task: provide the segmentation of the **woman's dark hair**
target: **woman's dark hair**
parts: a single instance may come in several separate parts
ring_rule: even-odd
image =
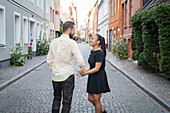
[[[63,32],[67,31],[69,28],[73,29],[73,25],[74,27],[75,23],[71,21],[66,21],[63,25]]]
[[[97,37],[100,42],[99,46],[101,46],[101,48],[103,51],[106,57],[106,49],[105,42],[105,38],[98,34],[96,34]]]

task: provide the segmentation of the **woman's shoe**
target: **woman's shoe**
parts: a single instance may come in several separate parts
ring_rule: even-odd
[[[101,113],[107,113],[105,110]]]

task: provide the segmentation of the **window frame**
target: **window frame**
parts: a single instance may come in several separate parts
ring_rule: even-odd
[[[3,16],[2,17],[3,22],[2,22],[4,26],[2,28],[3,32],[2,30],[3,33],[2,38],[2,42],[0,42],[0,48],[6,48],[6,23],[5,16],[6,18],[5,11],[5,7],[1,5],[0,4],[0,9],[4,10],[2,11],[3,15],[2,13]],[[2,44],[1,45],[1,43],[2,43]]]
[[[23,45],[28,45],[29,43],[29,26],[28,17],[24,16],[23,17]],[[27,33],[26,35],[25,32],[25,25],[24,20],[26,20]],[[25,37],[27,34],[27,39],[26,41]]]
[[[16,38],[16,34],[15,30],[16,32],[15,27],[15,23],[16,25],[15,20],[15,16],[18,16],[19,18],[19,37],[18,38],[20,38],[21,34],[21,14],[16,12],[14,12],[14,47],[17,47],[17,43],[18,44],[20,43],[15,41],[17,41]],[[19,41],[21,39],[17,40]]]

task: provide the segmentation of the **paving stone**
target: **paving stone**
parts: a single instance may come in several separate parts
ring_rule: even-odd
[[[47,64],[46,63],[41,66],[24,77],[0,92],[0,113],[18,113],[22,112],[37,113],[50,113],[52,104],[53,96],[53,91],[51,79],[51,73]],[[111,91],[110,93],[102,94],[101,101],[104,109],[109,113],[166,113],[167,111],[160,105],[154,100],[146,94],[140,89],[116,70],[108,63],[106,63],[106,70]],[[89,102],[87,98],[88,94],[86,93],[87,81],[88,76],[83,77],[75,77],[75,86],[72,105],[71,113],[95,113],[95,109],[93,105]],[[78,44],[82,53],[84,60],[85,58],[86,66],[88,67],[87,59],[90,52],[90,47],[82,44]],[[75,65],[75,72],[80,69]]]

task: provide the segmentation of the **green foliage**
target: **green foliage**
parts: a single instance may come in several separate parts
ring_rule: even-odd
[[[146,62],[145,58],[146,59],[143,51],[139,56],[138,60],[138,64],[142,66],[146,67]]]
[[[158,32],[158,28],[155,24],[154,19],[153,17],[155,16],[149,16],[153,14],[153,10],[148,10],[150,11],[144,11],[142,17],[142,35],[144,46],[143,52],[145,63],[146,61],[147,66],[151,67],[155,69],[159,69],[159,61],[158,63],[160,52],[159,54],[159,49]]]
[[[160,55],[161,59],[160,57],[160,69],[162,72],[166,72],[166,73],[170,74],[170,4],[163,4],[159,5],[160,6],[154,8],[153,10],[154,10],[155,21],[159,29],[158,31],[159,35],[158,37],[159,41]]]
[[[26,58],[24,56],[23,58],[22,44],[21,46],[22,42],[20,39],[18,46],[17,44],[17,46],[15,50],[14,50],[12,46],[11,48],[10,57],[11,55],[10,62],[10,66],[23,66],[25,62]]]
[[[113,49],[112,53],[115,54],[116,54],[119,59],[126,59],[128,57],[127,54],[127,46],[126,39],[122,37],[121,38],[121,39],[116,41],[116,43],[117,44],[113,45]]]
[[[58,33],[58,37],[60,37],[63,33],[63,26],[60,26],[60,33]]]
[[[47,55],[49,50],[49,46],[48,42],[46,38],[47,38],[47,36],[45,32],[43,34],[43,39],[41,39],[42,33],[43,32],[41,29],[40,35],[38,40],[37,38],[37,46],[36,44],[37,47],[36,52],[36,56],[40,56]]]
[[[142,29],[142,24],[141,26],[142,22],[142,18],[141,20],[142,14],[142,13],[140,10],[139,12],[133,15],[131,19],[131,26],[133,27],[131,39],[132,39],[132,50],[136,52],[132,54],[132,58],[135,60],[137,60],[139,57],[140,53],[144,52],[143,51],[143,47],[144,45],[142,41],[142,31],[141,33]]]
[[[80,30],[78,30],[78,37],[80,37]]]
[[[134,60],[138,60],[138,64],[145,67],[151,67],[162,72],[164,72],[170,74],[170,31],[169,33],[170,29],[170,4],[161,4],[149,10],[144,11],[140,11],[134,15],[133,16],[131,20],[132,26],[133,27],[131,39],[132,39],[132,48],[133,52],[132,57]]]
[[[92,36],[92,33],[91,32],[88,34],[89,38],[93,37]]]

